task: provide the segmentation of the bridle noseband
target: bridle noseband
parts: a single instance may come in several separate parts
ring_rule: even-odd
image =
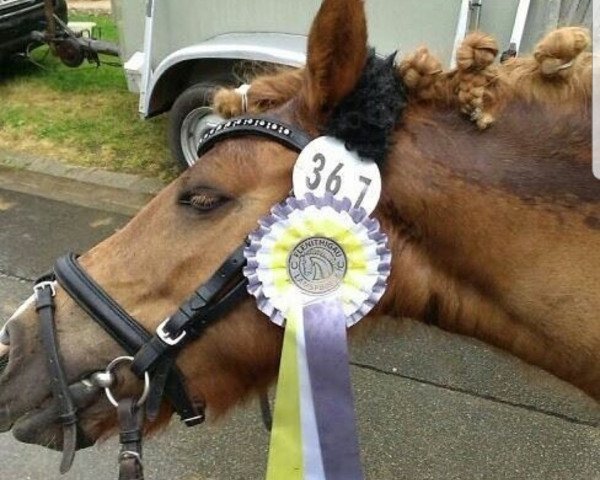
[[[55,282],[132,357],[131,370],[140,379],[149,374],[152,380],[146,404],[146,416],[151,421],[156,419],[162,400],[166,398],[185,424],[190,427],[202,423],[204,418],[204,403],[192,398],[186,386],[185,377],[175,364],[176,356],[182,347],[201,337],[206,330],[246,296],[246,280],[242,272],[245,263],[243,243],[230,255],[210,278],[204,283],[171,315],[162,322],[153,333],[149,332],[90,277],[78,262],[76,254],[69,254],[57,260],[52,273],[40,279],[34,288],[44,349],[48,362],[48,371],[51,378],[52,393],[58,405],[59,421],[63,426],[63,460],[60,471],[67,471],[72,462],[78,439],[77,404],[72,395],[73,386],[68,385],[57,341],[55,319]],[[311,137],[301,130],[274,119],[260,116],[233,119],[212,129],[203,136],[198,148],[198,157],[202,156],[218,142],[228,138],[252,135],[264,137],[277,142],[299,153],[311,141]],[[143,475],[141,464],[141,415],[131,398],[118,401],[118,408],[122,449],[120,460],[122,479],[142,479]],[[100,385],[88,381],[87,386],[96,394]]]

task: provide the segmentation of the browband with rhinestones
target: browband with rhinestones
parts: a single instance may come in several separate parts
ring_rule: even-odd
[[[216,142],[228,137],[247,135],[253,135],[262,136],[278,142],[299,152],[303,150],[312,139],[303,132],[291,126],[279,121],[263,116],[256,117],[242,117],[225,122],[211,129],[205,133],[200,141],[198,148],[198,156],[200,156],[208,151]]]

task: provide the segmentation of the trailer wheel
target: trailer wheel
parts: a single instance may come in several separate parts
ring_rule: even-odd
[[[206,130],[212,128],[222,122],[223,118],[214,113],[210,105],[215,90],[217,86],[213,84],[199,84],[188,88],[177,98],[170,112],[169,129],[169,142],[171,151],[174,158],[183,169],[189,168],[197,162],[197,147],[200,139]]]
[[[68,7],[66,1],[67,0],[56,0],[55,5],[55,13],[64,23],[68,23]]]

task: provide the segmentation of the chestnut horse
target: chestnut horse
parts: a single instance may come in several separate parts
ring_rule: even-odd
[[[364,324],[375,322],[380,315],[410,317],[496,345],[569,381],[600,401],[600,185],[591,174],[591,69],[587,34],[578,28],[558,31],[541,43],[534,57],[513,60],[500,67],[491,64],[497,50],[493,41],[480,33],[469,39],[460,51],[458,69],[446,73],[423,48],[397,66],[409,92],[407,105],[398,121],[382,171],[383,194],[375,214],[388,236],[394,263],[387,293]],[[250,136],[222,141],[166,188],[124,228],[80,257],[82,265],[127,311],[151,331],[218,268],[276,202],[288,196],[296,153],[268,139]],[[310,32],[306,69],[257,79],[250,90],[249,107],[316,135],[322,132],[336,106],[355,89],[368,56],[366,23],[362,0],[324,0]],[[195,399],[204,402],[214,417],[254,393],[264,391],[277,375],[283,330],[265,319],[249,296],[179,355],[178,364]],[[18,439],[46,445],[60,434],[57,422],[32,423],[26,413],[51,405],[50,385],[43,373],[45,365],[35,309],[28,302],[9,320],[9,364],[0,378],[0,429],[13,428]],[[65,292],[58,287],[56,316],[62,353],[70,382],[103,368],[123,352],[116,342],[83,312]],[[80,412],[80,425],[89,439],[96,440],[115,427],[114,409],[102,397]],[[219,94],[220,110],[235,113],[239,108],[234,91]],[[140,382],[130,373],[118,386],[120,395],[138,390]],[[172,412],[164,404],[161,419],[165,422]]]

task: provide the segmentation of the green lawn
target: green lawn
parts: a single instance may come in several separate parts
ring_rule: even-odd
[[[50,54],[47,47],[40,47],[33,52],[33,57],[43,68],[21,59],[0,69],[0,148],[55,158],[68,163],[105,168],[110,170],[140,173],[165,179],[173,178],[177,169],[166,147],[166,116],[148,121],[141,120],[137,114],[138,95],[128,92],[122,67],[103,65],[99,68],[86,62],[77,69],[68,68]],[[111,17],[101,15],[73,15],[69,19],[75,21],[95,21],[100,28],[102,40],[117,41],[117,31]],[[105,62],[119,62],[118,58],[104,57]]]

